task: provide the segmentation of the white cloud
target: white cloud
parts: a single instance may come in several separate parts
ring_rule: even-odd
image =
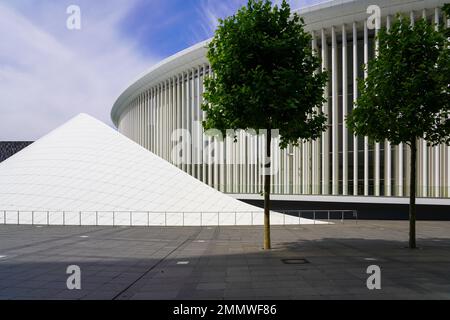
[[[111,1],[94,4],[90,1],[81,6],[82,14],[82,31],[68,31],[65,22],[67,17],[64,4],[55,5],[52,0],[53,5],[41,1],[37,8],[14,6],[0,3],[0,29],[3,37],[0,43],[0,140],[35,140],[78,113],[85,112],[111,125],[109,114],[112,104],[125,87],[141,73],[159,59],[140,55],[136,44],[130,41],[120,30],[120,20],[132,5],[134,1]]]
[[[204,40],[208,36],[212,35],[218,24],[218,19],[234,14],[237,9],[247,4],[247,0],[229,0],[225,1],[209,0],[199,0],[197,8],[202,19],[199,22],[199,29],[191,30],[195,41]],[[292,10],[303,8],[307,6],[323,2],[327,2],[329,0],[288,0]],[[282,0],[273,0],[272,2],[276,4],[281,4]]]

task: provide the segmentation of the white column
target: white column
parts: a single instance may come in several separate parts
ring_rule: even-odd
[[[254,178],[254,142],[253,138],[255,138],[250,134],[247,135],[248,140],[247,153],[249,161],[248,170],[248,181],[249,189],[248,187],[249,193],[253,193],[257,192],[253,190]]]
[[[187,122],[188,124],[188,102],[189,90],[188,92],[189,73],[183,72],[182,81],[182,129],[185,129],[184,130],[188,129]],[[183,150],[183,163],[182,167],[185,172],[188,172],[187,158],[187,154],[186,150]]]
[[[140,98],[139,94],[136,98],[136,118],[137,134],[137,138],[136,142],[139,144],[141,144],[140,133],[141,129],[140,116]]]
[[[322,194],[329,194],[329,139],[328,135],[329,129],[327,129],[322,135]],[[327,40],[325,32],[325,28],[321,30],[322,42],[322,70],[328,70],[327,47]],[[329,123],[328,100],[328,86],[325,86],[324,93],[326,101],[323,105],[323,109],[322,111],[328,118],[328,123]]]
[[[214,169],[213,159],[211,155],[211,152],[209,152],[208,159],[208,185],[212,187],[213,187],[213,167]],[[208,138],[208,146],[211,148],[213,145],[213,138],[209,137]],[[208,65],[208,72],[209,76],[214,77],[212,70],[210,65]]]
[[[337,53],[337,49],[336,30],[334,25],[331,30],[332,34],[332,74],[331,72],[332,80],[332,194],[337,196],[339,189],[339,146],[338,142],[339,134],[339,127],[338,123],[339,119],[338,108],[338,76]]]
[[[166,104],[166,85],[165,81],[161,83],[161,102],[160,106],[161,116],[161,124],[160,128],[161,134],[161,155],[165,160],[166,142],[165,144],[166,134],[165,120]]]
[[[148,144],[148,149],[151,150],[151,140],[152,136],[151,129],[152,129],[151,122],[152,121],[151,116],[151,89],[150,87],[147,91],[147,122],[148,130],[147,134]]]
[[[367,196],[369,195],[369,141],[368,136],[364,137],[364,195]],[[364,65],[365,63],[364,79],[366,79],[368,75],[367,68],[367,66],[369,59],[368,34],[368,30],[367,25],[368,24],[364,23]]]
[[[320,172],[319,174],[320,167],[319,160],[320,162],[319,149],[319,140],[312,141],[312,194],[319,194],[318,186],[320,183]],[[315,32],[312,32],[312,47],[316,56],[317,54],[317,50],[318,50],[316,37]],[[297,169],[296,163],[294,157],[293,176],[294,174],[294,186],[297,181],[295,178],[297,175],[296,171]],[[295,150],[299,148],[294,148]],[[296,154],[296,151],[293,152]]]
[[[292,154],[293,162],[293,194],[299,194],[301,193],[299,189],[298,191],[299,181],[299,174],[300,174],[299,170],[299,166],[298,161],[299,161],[298,152],[298,147],[294,147],[293,150]]]
[[[141,136],[142,146],[145,147],[145,127],[146,129],[145,122],[145,93],[144,91],[141,95],[140,101],[141,107]]]
[[[139,94],[138,99],[138,129],[139,127],[138,133],[138,137],[139,143],[142,147],[143,142],[142,125],[143,121],[142,112],[142,94]]]
[[[429,184],[428,175],[428,152],[429,148],[427,145],[426,141],[425,141],[421,139],[422,153],[422,166],[421,170],[422,174],[422,196],[424,197],[428,197],[428,188]]]
[[[142,114],[142,120],[141,118],[142,124],[142,145],[145,149],[147,147],[146,144],[146,128],[147,130],[146,121],[146,93],[144,90],[141,95]]]
[[[176,75],[176,103],[175,107],[176,113],[176,120],[175,124],[176,130],[181,129],[181,82],[181,74],[177,74],[179,75]],[[181,169],[183,167],[181,166],[177,166]]]
[[[233,182],[232,172],[234,159],[233,156],[233,145],[234,143],[232,138],[228,136],[226,138],[226,157],[227,169],[226,176],[227,174],[226,184],[226,188],[227,192],[231,192],[233,191],[232,180]]]
[[[143,112],[142,114],[143,120],[142,118],[143,130],[143,144],[144,148],[147,148],[147,130],[148,126],[147,119],[147,93],[145,90],[142,95],[142,108]]]
[[[358,97],[358,85],[357,87],[358,79],[358,67],[359,69],[358,60],[358,45],[357,30],[357,26],[356,22],[353,22],[353,102],[355,103]],[[353,135],[353,195],[358,195],[358,137],[355,135]]]
[[[166,133],[166,137],[165,141],[166,145],[166,160],[169,160],[171,151],[170,149],[171,133],[170,127],[171,119],[171,85],[170,78],[168,78],[166,82],[166,107],[165,105],[166,111],[166,119],[165,124],[166,128],[165,129]]]
[[[203,81],[202,83],[201,78],[201,69],[200,65],[197,69],[197,119],[200,123],[197,129],[197,138],[198,140],[196,141],[197,147],[197,177],[200,181],[202,178],[202,174],[201,173],[202,167],[201,162],[202,164],[202,134],[203,130],[201,122],[202,121],[201,98]]]
[[[447,197],[450,197],[450,146],[447,146],[447,159],[446,163],[447,171]]]
[[[129,110],[130,116],[130,129],[129,127],[130,135],[130,139],[134,141],[134,100],[133,100],[130,105],[130,112]]]
[[[302,149],[302,165],[301,163],[302,171],[302,194],[307,194],[307,159],[308,157],[307,144],[303,142],[300,145]]]
[[[160,157],[164,157],[163,151],[164,149],[164,142],[163,144],[164,138],[164,130],[163,125],[164,127],[163,121],[164,117],[163,114],[164,110],[163,103],[163,96],[164,84],[161,82],[159,86],[159,104],[158,108],[159,116],[159,126],[158,124],[159,130],[159,155]]]
[[[147,130],[148,126],[147,115],[147,93],[145,90],[143,93],[142,103],[143,105],[143,144],[144,148],[148,149],[147,140]]]
[[[140,120],[141,128],[140,132],[141,138],[141,146],[145,147],[145,125],[144,110],[145,112],[144,103],[144,93],[141,93],[140,96]]]
[[[201,137],[202,141],[201,143],[202,147],[202,156],[201,160],[202,166],[202,182],[205,183],[207,182],[207,173],[206,175],[207,169],[207,165],[205,151],[205,141],[203,133]],[[206,77],[206,64],[203,64],[202,69],[203,70],[202,75],[203,73],[202,79],[203,81]],[[202,121],[206,116],[206,114],[202,109],[201,114]],[[204,100],[202,96],[199,98],[202,104]],[[203,85],[202,87],[202,92],[203,90]]]
[[[153,108],[153,88],[150,88],[149,91],[149,126],[150,131],[149,134],[150,142],[149,140],[150,146],[149,150],[153,152],[154,145],[153,141],[154,135],[153,131],[154,125],[153,126],[154,121]]]
[[[152,119],[153,127],[153,151],[151,152],[157,153],[157,107],[157,86],[154,86],[152,89],[152,105],[153,121]]]
[[[195,78],[195,72],[193,68],[190,70],[188,70],[189,87],[188,96],[188,113],[187,111],[188,117],[188,125],[187,129],[191,137],[191,142],[189,146],[188,163],[188,173],[194,176],[195,174],[195,168],[193,164],[193,159],[195,155],[193,147],[192,138],[194,133],[193,130],[193,123],[195,116],[194,117],[195,111],[195,106],[194,108],[195,103],[194,94],[195,86],[194,88],[195,81],[194,76]]]
[[[155,92],[155,87],[152,87],[150,93],[151,98],[150,102],[151,114],[151,150],[154,154],[155,152],[155,144],[156,146],[155,139],[155,98],[154,100]]]
[[[178,75],[174,75],[173,78],[173,112],[172,127],[173,133],[176,129],[177,131],[178,123],[178,111],[177,113],[178,99],[177,91],[178,85]],[[172,141],[171,145],[173,149],[174,146],[174,143]]]
[[[343,148],[342,152],[343,156],[343,195],[348,195],[348,132],[347,127],[345,122],[347,117],[348,107],[348,74],[347,66],[348,68],[347,46],[347,42],[346,27],[345,23],[342,27],[342,90],[342,117],[343,121],[342,130]]]
[[[155,154],[159,155],[159,138],[160,134],[159,125],[159,85],[158,83],[155,87],[154,107],[155,111]]]
[[[434,172],[435,190],[434,195],[435,197],[439,197],[441,196],[440,187],[440,146],[435,146],[434,149]]]
[[[313,152],[312,141],[308,141],[306,144],[307,155],[306,166],[306,194],[308,194],[308,195],[312,193],[312,154]],[[289,167],[290,163],[288,160],[287,164]]]
[[[134,102],[135,118],[135,142],[138,143],[139,143],[139,120],[138,111],[139,113],[138,106],[138,98],[136,97]]]
[[[133,126],[133,130],[132,132],[133,134],[132,138],[133,136],[133,141],[137,142],[136,141],[136,118],[135,113],[136,115],[135,106],[135,100],[133,100],[132,107]]]
[[[186,125],[185,129],[191,134],[192,134],[191,128],[192,122],[192,111],[193,113],[192,103],[193,101],[191,97],[193,80],[193,78],[191,82],[191,70],[187,70],[187,77],[186,98]],[[191,147],[192,149],[192,144],[189,144],[188,147],[187,160],[186,158],[187,164],[187,172],[188,174],[192,174],[192,163],[191,159],[192,153]]]
[[[159,143],[160,137],[160,126],[159,122],[160,114],[160,99],[159,101],[160,95],[160,84],[157,84],[155,88],[155,135],[156,139],[155,144],[155,154],[159,155],[160,156],[159,150],[160,146],[160,141]]]
[[[404,169],[404,161],[403,157],[404,153],[404,147],[403,143],[400,143],[398,147],[398,179],[397,183],[398,187],[398,196],[403,197],[404,193],[403,187]]]

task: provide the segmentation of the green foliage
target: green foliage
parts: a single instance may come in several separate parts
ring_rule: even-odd
[[[446,15],[449,19],[450,17],[450,3],[447,3],[443,5],[442,10]]]
[[[380,142],[386,139],[395,144],[404,143],[411,144],[418,138],[424,138],[429,144],[450,143],[450,53],[448,41],[443,33],[435,30],[434,26],[423,20],[417,21],[412,27],[409,18],[399,16],[394,23],[389,31],[382,29],[378,35],[379,47],[378,56],[369,63],[367,80],[359,79],[359,86],[361,93],[354,110],[347,119],[348,127],[358,135],[367,136],[376,141]]]
[[[320,59],[313,52],[311,45],[312,38],[310,34],[304,31],[304,21],[296,14],[292,15],[289,5],[284,1],[280,6],[273,6],[270,1],[250,0],[246,7],[241,8],[235,15],[219,21],[219,25],[209,46],[207,55],[215,75],[206,79],[204,97],[206,101],[202,106],[207,115],[203,125],[206,130],[214,128],[224,132],[228,129],[280,129],[281,147],[285,147],[289,144],[298,145],[300,139],[317,139],[326,127],[326,116],[319,111],[323,101],[323,88],[327,80],[327,74],[317,71],[320,66]]]
[[[444,13],[446,17],[446,19],[450,19],[450,3],[448,3],[443,5],[442,10]],[[443,26],[442,24],[444,34],[448,37],[450,37],[450,28],[447,28],[446,24],[448,23],[445,20]]]

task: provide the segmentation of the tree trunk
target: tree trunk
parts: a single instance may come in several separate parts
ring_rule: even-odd
[[[266,138],[266,152],[267,156],[265,166],[264,192],[264,250],[271,250],[270,225],[270,192],[271,174],[270,170],[271,166],[271,130],[268,128]]]
[[[409,246],[412,250],[416,248],[416,167],[417,143],[415,139],[411,143],[411,156],[410,179],[410,192],[409,215],[410,227],[409,236]]]

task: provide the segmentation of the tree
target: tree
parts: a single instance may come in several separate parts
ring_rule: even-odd
[[[284,0],[280,6],[273,6],[269,0],[249,0],[248,4],[240,9],[235,15],[219,21],[218,27],[212,40],[209,44],[207,55],[215,76],[205,79],[205,102],[201,107],[206,113],[206,120],[202,123],[205,130],[213,128],[225,133],[227,129],[255,130],[259,132],[266,130],[266,147],[267,159],[271,159],[271,129],[279,129],[280,138],[280,147],[285,148],[290,144],[297,146],[300,140],[317,139],[326,128],[326,117],[319,109],[323,102],[323,89],[327,80],[327,75],[319,71],[320,59],[312,50],[312,36],[304,30],[304,21],[296,14],[291,14],[290,6]],[[270,160],[265,164],[264,195],[264,249],[270,249],[270,174],[271,165]]]
[[[437,145],[443,143],[449,144],[450,122],[449,85],[450,81],[450,51],[448,47],[448,42],[443,33],[423,19],[412,25],[409,19],[398,15],[390,30],[382,29],[378,34],[378,54],[366,67],[368,71],[368,78],[359,80],[360,96],[357,100],[353,112],[348,116],[347,123],[349,128],[358,135],[364,135],[377,142],[381,142],[387,140],[396,145],[403,143],[409,146],[411,150],[409,220],[410,220],[409,243],[409,248],[416,248],[416,172],[417,142],[419,138],[423,138],[429,145]]]

